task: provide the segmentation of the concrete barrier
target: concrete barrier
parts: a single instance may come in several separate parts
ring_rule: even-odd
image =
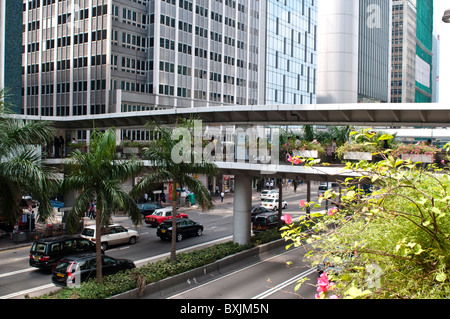
[[[146,285],[144,289],[140,292],[138,288],[113,296],[108,299],[138,299],[142,298],[149,299],[159,299],[164,298],[181,290],[192,288],[213,278],[215,278],[227,272],[228,269],[235,264],[240,261],[253,256],[258,257],[262,254],[271,250],[285,246],[286,242],[283,238],[282,239],[258,246],[224,258],[217,261],[195,269]]]

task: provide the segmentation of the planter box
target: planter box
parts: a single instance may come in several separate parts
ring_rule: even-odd
[[[318,151],[316,150],[307,150],[301,151],[297,150],[293,150],[293,156],[299,156],[307,158],[318,158]]]
[[[434,161],[434,157],[429,155],[419,154],[402,154],[402,160],[412,160],[410,161],[414,163],[416,162],[429,163],[433,163]]]
[[[139,154],[140,152],[139,148],[137,147],[124,147],[123,149],[123,153],[126,154]]]
[[[369,152],[346,152],[348,153],[344,153],[344,160],[359,160],[357,161],[363,160],[372,161],[372,154]]]

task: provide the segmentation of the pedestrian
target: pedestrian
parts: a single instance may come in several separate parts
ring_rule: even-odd
[[[61,157],[64,157],[64,152],[65,154],[64,150],[65,150],[64,146],[65,144],[64,140],[62,136],[60,136],[59,139],[60,143]]]
[[[163,206],[164,208],[165,206],[166,200],[166,196],[164,192],[162,192],[161,195],[161,199]]]
[[[59,138],[55,136],[54,139],[54,157],[57,158],[59,157],[60,149],[60,142]]]
[[[220,194],[221,198],[221,202],[223,202],[224,197],[224,193],[223,190]]]
[[[33,210],[31,210],[31,214],[30,218],[31,226],[30,230],[33,231],[35,230],[35,214]]]
[[[145,192],[144,197],[145,202],[149,201],[148,200],[148,194],[146,193]]]

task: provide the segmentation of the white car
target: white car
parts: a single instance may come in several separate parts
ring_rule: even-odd
[[[263,190],[260,195],[260,198],[261,200],[273,198],[278,198],[279,196],[278,190]]]
[[[263,207],[269,210],[278,210],[279,200],[278,198],[273,198],[271,199],[265,199],[261,201],[260,206],[261,207]],[[282,200],[282,209],[286,209],[287,207],[287,202],[284,200]]]
[[[111,224],[106,228],[101,236],[101,241],[102,249],[105,250],[107,249],[109,245],[113,245],[120,244],[124,243],[135,244],[139,237],[139,233],[135,230],[127,229],[122,226],[118,224]],[[84,228],[81,233],[81,237],[85,238],[95,243],[96,237],[96,225],[92,225]]]

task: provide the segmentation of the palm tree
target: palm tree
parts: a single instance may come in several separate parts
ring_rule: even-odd
[[[40,121],[26,122],[12,117],[10,109],[6,107],[3,98],[3,91],[0,91],[0,216],[13,225],[21,215],[21,211],[19,207],[22,195],[27,194],[39,200],[40,204],[37,219],[42,222],[53,215],[53,210],[50,198],[56,193],[57,187],[57,181],[54,168],[47,165],[43,162],[40,150],[37,146],[44,144],[52,140],[53,133],[53,129],[48,122]]]
[[[203,159],[200,162],[196,156],[202,155],[193,151],[184,149],[178,154],[172,154],[172,150],[176,149],[182,139],[178,136],[172,137],[173,129],[166,127],[162,127],[154,123],[148,123],[147,127],[159,134],[159,139],[150,147],[144,148],[142,152],[143,158],[152,162],[153,164],[148,173],[135,186],[132,191],[135,197],[151,187],[154,183],[169,182],[173,182],[172,221],[172,240],[170,260],[173,263],[176,259],[176,226],[177,204],[177,184],[182,190],[185,186],[194,194],[202,209],[210,209],[212,206],[211,194],[202,182],[192,176],[195,174],[204,174],[208,176],[213,176],[218,174],[218,169],[216,165]],[[177,128],[185,129],[189,140],[195,123],[192,119],[188,120],[181,119],[179,124],[177,124]],[[179,162],[178,159],[183,157],[188,160]],[[187,146],[191,146],[190,139]]]
[[[65,163],[65,176],[61,186],[63,190],[73,189],[78,191],[79,195],[76,199],[74,204],[68,215],[68,223],[71,228],[76,227],[79,221],[84,215],[93,199],[96,199],[96,238],[97,282],[102,283],[101,252],[101,228],[107,226],[111,218],[111,212],[118,210],[125,211],[131,218],[136,227],[141,221],[140,212],[133,198],[122,188],[122,184],[129,178],[136,175],[140,171],[142,166],[139,161],[133,160],[120,161],[116,160],[116,137],[113,129],[110,129],[104,133],[94,130],[90,137],[89,152],[83,154],[80,150],[76,150],[69,155]]]

